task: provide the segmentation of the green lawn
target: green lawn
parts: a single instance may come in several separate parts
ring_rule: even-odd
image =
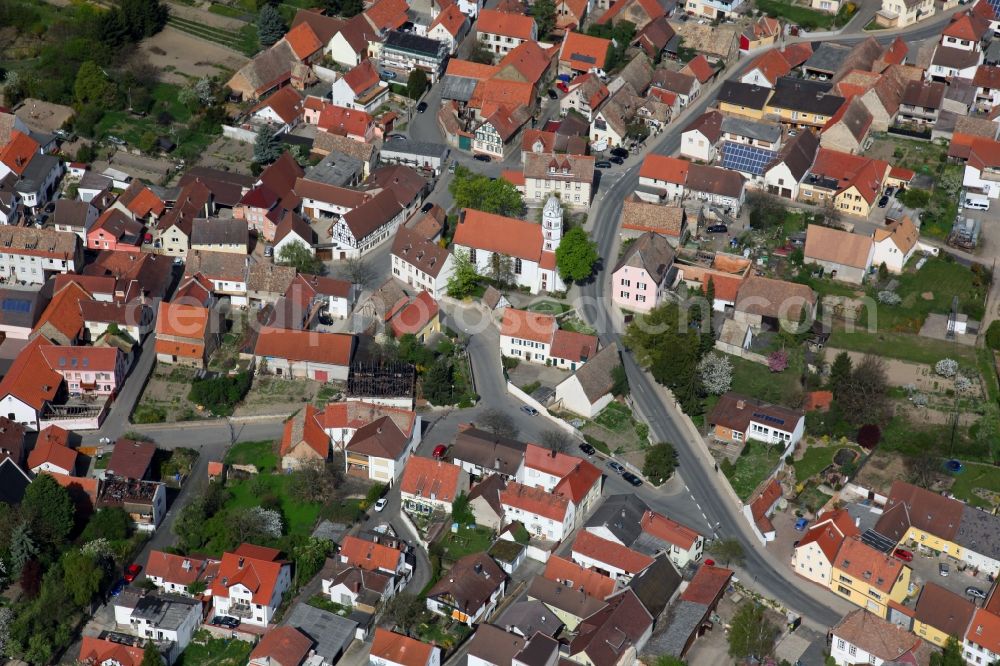
[[[789,367],[779,373],[771,372],[767,366],[734,356],[727,356],[733,365],[733,379],[731,387],[732,391],[762,400],[788,405],[795,401],[801,390],[798,378],[801,373],[802,356],[798,350],[791,350],[789,356]]]
[[[760,442],[750,441],[746,445],[742,454],[732,466],[724,465],[723,468],[734,491],[740,499],[745,501],[763,480],[768,477],[777,465],[780,457],[781,447],[776,445],[769,448]]]
[[[429,621],[418,625],[415,632],[418,639],[428,643],[432,643],[440,647],[446,652],[460,643],[472,631],[467,625],[436,615],[432,615]]]
[[[967,366],[974,366],[977,362],[975,349],[971,347],[923,337],[914,334],[881,332],[876,334],[861,330],[849,333],[836,327],[831,334],[828,343],[830,347],[884,356],[917,363],[933,364],[943,358],[950,357]]]
[[[244,10],[226,5],[213,2],[209,9],[210,12],[226,17],[239,19],[243,20],[247,18],[248,14]]]
[[[612,402],[594,418],[595,422],[604,427],[615,432],[622,432],[631,427],[632,415],[630,411],[623,405],[617,402]]]
[[[893,149],[892,163],[898,166],[929,175],[935,174],[946,157],[948,149],[947,145],[935,142],[921,141],[903,138],[894,135],[876,141],[876,146],[879,142],[889,144]]]
[[[989,275],[981,269],[973,269],[942,258],[935,258],[926,262],[920,270],[906,272],[898,277],[899,286],[896,292],[903,300],[899,306],[879,305],[874,312],[866,312],[866,318],[876,324],[879,331],[899,333],[917,333],[929,313],[947,314],[951,310],[953,298],[958,297],[960,311],[972,319],[981,320],[984,310],[984,301],[989,285]]]
[[[801,483],[806,481],[824,469],[833,462],[833,457],[837,450],[842,447],[837,446],[821,447],[814,446],[807,449],[800,460],[796,460],[793,465],[797,482]]]
[[[821,491],[817,485],[811,484],[798,496],[797,501],[799,505],[812,512],[818,512],[832,496]]]
[[[976,488],[980,488],[994,492],[1000,493],[1000,471],[995,466],[966,463],[964,471],[954,477],[955,481],[950,490],[956,498],[966,501],[972,505],[987,509],[993,509],[992,505],[987,501],[973,493]]]
[[[835,24],[843,25],[850,18],[818,11],[805,7],[793,4],[784,0],[757,0],[756,6],[763,12],[770,16],[778,18],[784,18],[807,29],[824,28],[829,28]]]
[[[595,329],[588,325],[578,318],[563,318],[559,323],[559,327],[564,330],[590,335],[595,335],[596,333]]]
[[[571,309],[569,305],[549,300],[544,300],[532,304],[527,307],[528,311],[546,314],[559,315]]]
[[[313,607],[340,615],[346,616],[350,614],[353,609],[349,606],[345,606],[341,604],[331,601],[329,597],[322,594],[316,594],[309,598],[306,603]]]
[[[494,533],[489,529],[478,525],[471,528],[461,526],[457,533],[452,533],[449,529],[441,541],[444,548],[444,555],[447,560],[453,561],[470,554],[482,552],[486,552],[492,543]]]
[[[955,431],[954,445],[952,442],[952,428],[948,425],[934,425],[916,424],[895,416],[882,430],[882,439],[879,445],[879,450],[896,452],[914,458],[919,458],[928,455],[943,458],[955,458],[965,461],[980,461],[987,462],[989,458],[989,450],[968,438],[966,429],[960,428]]]
[[[285,475],[275,474],[261,474],[256,481],[252,482],[250,480],[233,484],[228,487],[232,495],[232,500],[226,504],[226,508],[247,508],[260,505],[262,496],[270,494],[277,498],[283,515],[287,522],[286,531],[288,535],[306,535],[310,534],[318,519],[321,509],[319,504],[299,502],[291,497],[288,488],[290,479]],[[258,483],[264,487],[264,493],[257,487]]]
[[[262,473],[278,467],[278,457],[275,451],[274,442],[270,441],[249,441],[235,444],[226,453],[224,461],[229,464],[254,464]]]
[[[208,631],[202,630],[195,634],[194,639],[176,661],[174,666],[245,666],[253,647],[250,643],[237,640],[212,638]]]

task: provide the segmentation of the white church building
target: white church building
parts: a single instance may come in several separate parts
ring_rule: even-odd
[[[563,210],[558,198],[552,195],[544,206],[542,224],[464,208],[454,235],[454,253],[466,253],[481,275],[490,276],[496,274],[498,267],[510,260],[510,276],[513,284],[527,288],[531,293],[564,291],[567,287],[557,273],[555,253],[563,233]]]

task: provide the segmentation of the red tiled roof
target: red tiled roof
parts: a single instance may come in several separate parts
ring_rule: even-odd
[[[350,109],[332,104],[324,104],[318,122],[319,129],[343,136],[365,136],[374,122],[374,117],[363,111],[355,109]]]
[[[500,494],[500,501],[502,505],[514,507],[535,515],[541,516],[560,523],[564,520],[569,507],[570,500],[564,496],[550,493],[541,488],[532,488],[516,482],[511,482]]]
[[[144,218],[152,214],[158,217],[162,215],[166,209],[164,202],[147,187],[142,184],[140,180],[134,180],[122,196],[124,199],[130,190],[137,189],[129,199],[125,207],[134,215],[141,218]]]
[[[535,96],[534,83],[494,78],[490,78],[477,84],[468,103],[470,107],[480,109],[482,117],[489,117],[500,108],[516,109],[522,107],[530,106]]]
[[[50,425],[39,431],[36,441],[36,447],[42,444],[51,444],[65,447],[69,447],[69,432],[61,427],[54,425]]]
[[[229,588],[239,584],[249,589],[252,596],[252,603],[266,605],[271,603],[272,597],[283,567],[288,565],[280,559],[280,551],[260,546],[244,543],[237,548],[235,552],[227,552],[223,554],[218,574],[212,582],[212,596],[229,597]]]
[[[389,416],[400,430],[409,438],[415,421],[415,411],[358,401],[330,403],[317,417],[325,430],[347,428],[356,430],[385,416]]]
[[[975,611],[965,637],[969,641],[985,648],[994,653],[1000,653],[1000,616],[983,608],[979,608]]]
[[[577,466],[560,480],[553,490],[554,494],[568,497],[578,506],[591,491],[595,485],[599,483],[603,476],[599,469],[587,461],[581,459]]]
[[[543,240],[541,225],[526,221],[464,208],[453,238],[454,245],[499,253],[508,256],[537,262],[541,259]]]
[[[680,596],[682,600],[705,605],[712,605],[725,589],[733,573],[730,569],[706,564],[702,564],[685,590]]]
[[[442,10],[432,22],[429,29],[433,30],[436,26],[441,25],[452,37],[457,37],[461,31],[466,21],[466,16],[462,13],[457,4],[451,4]]]
[[[942,32],[942,36],[949,37],[974,42],[978,42],[984,35],[989,27],[989,20],[970,12],[964,12],[954,16],[951,22]]]
[[[71,347],[56,345],[43,345],[40,349],[41,354],[51,368],[56,371],[90,370],[104,372],[114,372],[120,352],[116,347],[97,347],[83,346]]]
[[[107,466],[107,472],[130,479],[141,480],[146,476],[150,468],[157,449],[155,443],[127,439],[122,437],[115,442],[113,451]]]
[[[821,514],[809,528],[806,534],[799,542],[797,549],[815,542],[822,551],[829,562],[833,564],[844,538],[857,536],[860,532],[845,509],[840,509]]]
[[[749,502],[752,515],[761,533],[766,533],[774,530],[773,525],[767,515],[775,504],[782,496],[782,491],[780,483],[775,479],[772,478],[768,484]]]
[[[410,638],[382,628],[378,627],[375,633],[370,655],[376,658],[404,666],[427,666],[432,654],[437,648],[432,645]]]
[[[776,50],[769,50],[757,58],[751,66],[751,70],[755,68],[759,69],[764,77],[773,84],[781,77],[789,73],[791,69],[786,59]]]
[[[401,551],[384,544],[377,543],[354,536],[346,536],[343,541],[340,548],[340,555],[343,560],[352,565],[367,571],[376,571],[380,570],[396,572],[401,555]]]
[[[695,531],[660,514],[647,509],[640,521],[640,529],[644,532],[659,539],[688,550],[693,547],[700,535]]]
[[[323,47],[323,44],[310,24],[305,21],[294,26],[285,34],[283,38],[291,47],[296,56],[301,60],[304,60],[311,56]]]
[[[561,479],[570,474],[584,460],[580,458],[539,446],[530,442],[525,448],[524,462],[525,468],[538,470]]]
[[[630,549],[618,543],[600,537],[588,531],[583,531],[578,534],[572,548],[573,553],[619,568],[630,574],[636,574],[644,570],[654,562],[653,558]]]
[[[832,562],[833,566],[859,581],[863,581],[872,587],[886,593],[890,591],[901,573],[904,565],[901,561],[869,546],[861,541],[859,537],[848,537],[843,540],[835,558]]]
[[[437,301],[426,291],[422,291],[415,299],[400,311],[391,321],[391,326],[396,337],[408,334],[416,334],[423,330],[426,326],[438,316],[439,308]]]
[[[62,444],[57,444],[50,440],[43,440],[40,434],[37,442],[29,455],[27,467],[30,471],[47,462],[72,474],[75,472],[77,456],[76,451]]]
[[[284,456],[301,442],[305,443],[317,453],[324,460],[329,456],[330,439],[319,423],[317,409],[311,404],[307,403],[304,410],[288,419],[285,423],[279,449],[279,455]]]
[[[680,71],[695,76],[701,84],[704,84],[712,78],[716,73],[714,69],[703,54],[699,54],[686,64]]]
[[[39,152],[40,147],[38,143],[29,136],[15,129],[11,134],[10,140],[0,151],[0,161],[18,176],[23,174],[33,156]]]
[[[269,663],[281,666],[297,666],[304,661],[312,649],[313,641],[299,630],[291,626],[281,626],[268,631],[249,655],[249,660],[268,659]]]
[[[499,71],[499,67],[455,58],[449,61],[446,71],[446,75],[483,80],[490,78]]]
[[[597,353],[599,344],[597,336],[559,329],[555,331],[551,341],[550,357],[564,359],[574,362],[584,362]]]
[[[451,503],[458,495],[460,482],[463,472],[461,468],[455,465],[442,461],[414,455],[408,461],[400,481],[400,492],[407,494],[428,499],[433,495],[437,501]]]
[[[594,68],[604,68],[608,49],[611,44],[610,40],[590,36],[575,32],[569,32],[565,36],[560,53],[560,62],[567,63],[576,70],[588,71]]]
[[[881,56],[881,60],[887,65],[900,65],[904,62],[909,51],[909,47],[901,37],[896,37],[892,43],[884,50]]]
[[[554,316],[510,308],[504,310],[501,326],[501,335],[551,344],[556,328],[556,322]]]
[[[813,391],[807,394],[805,403],[802,409],[807,412],[812,411],[828,411],[832,404],[833,398],[832,392],[827,390]]]
[[[901,180],[907,183],[911,181],[916,174],[913,170],[907,169],[903,167],[895,166],[891,166],[889,172],[889,177],[895,179]]]
[[[146,566],[146,575],[159,578],[166,582],[187,586],[197,581],[201,575],[203,567],[207,560],[191,556],[180,555],[157,550],[151,550]]]
[[[113,663],[119,666],[140,666],[144,656],[144,648],[129,646],[103,639],[87,636],[83,636],[79,656],[79,662],[89,665],[100,666],[106,663]]]
[[[682,185],[686,183],[690,162],[677,158],[654,154],[648,154],[644,160],[640,168],[639,176],[651,179]]]
[[[358,95],[379,84],[380,78],[371,60],[366,59],[346,73],[343,78],[350,88]]]
[[[81,313],[80,302],[91,298],[90,294],[76,283],[70,283],[60,290],[50,302],[35,325],[35,331],[41,330],[44,325],[48,324],[72,342],[80,335],[84,326],[84,321]]]
[[[303,107],[303,98],[292,86],[286,86],[281,88],[252,108],[251,113],[266,108],[271,108],[278,117],[286,124],[291,124],[301,115]],[[301,26],[309,27],[304,22]]]
[[[881,189],[882,182],[889,169],[888,163],[858,155],[840,152],[820,147],[811,171],[813,173],[838,179],[839,183],[838,193],[845,191],[852,186],[856,187],[859,193],[870,204],[874,202]]]
[[[528,82],[536,84],[550,65],[552,58],[556,53],[556,48],[543,49],[537,42],[529,40],[522,43],[510,51],[499,63],[500,68],[512,67]]]
[[[481,9],[478,14],[476,28],[477,32],[481,34],[488,33],[525,40],[532,40],[535,29],[535,23],[532,17],[521,14],[507,13],[498,11],[494,9]]]
[[[156,337],[163,336],[179,337],[204,342],[209,316],[209,310],[202,306],[160,301],[156,323]]]
[[[781,53],[788,63],[790,67],[794,68],[800,66],[810,58],[813,52],[811,44],[807,42],[803,42],[795,44],[789,45],[782,49]]]
[[[307,361],[342,366],[349,366],[354,347],[354,336],[349,334],[333,333],[324,333],[315,331],[282,329],[268,326],[260,330],[253,354],[259,356],[299,361]]]
[[[551,555],[547,562],[542,577],[574,590],[579,590],[594,598],[603,600],[615,592],[616,581],[608,576],[602,574],[596,570],[586,568],[570,560],[558,555]],[[580,536],[589,532],[583,532]]]
[[[1000,142],[993,140],[981,138],[977,138],[972,141],[967,162],[969,165],[981,170],[987,167],[995,168],[1000,166]]]
[[[62,376],[51,369],[40,352],[41,347],[51,342],[43,336],[38,336],[24,347],[14,360],[7,373],[0,382],[0,398],[11,395],[33,408],[39,411],[45,402],[54,399],[63,380]]]

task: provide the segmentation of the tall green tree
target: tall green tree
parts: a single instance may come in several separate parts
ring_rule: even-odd
[[[94,61],[87,61],[82,64],[78,70],[74,87],[74,92],[77,103],[81,105],[93,104],[106,107],[114,105],[115,98],[117,91],[116,87],[101,68]]]
[[[167,6],[158,0],[119,0],[118,10],[121,14],[124,25],[127,26],[131,40],[137,42],[145,38],[150,37],[162,30],[166,23],[168,12]]]
[[[80,538],[83,543],[101,538],[111,541],[123,540],[129,537],[131,522],[124,510],[118,507],[104,507],[97,510],[90,518]]]
[[[698,365],[704,353],[699,328],[690,326],[691,314],[686,303],[668,302],[656,308],[646,315],[636,318],[626,330],[624,338],[625,346],[633,352],[638,362],[649,370],[657,382],[671,389],[680,405],[688,413],[698,413],[701,409],[701,389]]]
[[[930,666],[964,666],[966,662],[963,657],[961,645],[954,636],[949,636],[941,652],[933,652],[930,657]]]
[[[394,623],[401,632],[408,636],[413,628],[422,621],[427,614],[425,603],[422,599],[409,592],[402,592],[391,598],[385,605],[383,612],[383,619],[390,622]]]
[[[764,607],[754,602],[748,602],[741,606],[732,620],[730,632],[728,637],[729,645],[729,655],[740,660],[751,657],[761,661],[772,654],[779,629],[766,616]]]
[[[524,210],[524,204],[520,193],[514,185],[502,178],[493,180],[487,176],[475,173],[463,166],[458,166],[449,187],[456,206],[460,208],[471,208],[485,212],[514,217],[521,215]]]
[[[279,158],[283,152],[281,141],[274,127],[268,124],[262,126],[258,131],[255,139],[253,153],[253,161],[261,166],[270,164]]]
[[[86,607],[99,591],[104,574],[95,557],[78,549],[71,549],[64,554],[61,560],[63,572],[63,584],[70,597],[77,606]]]
[[[163,666],[163,659],[152,640],[148,640],[144,648],[142,661],[140,662],[140,666]]]
[[[441,406],[452,404],[454,400],[454,367],[448,358],[442,357],[432,364],[422,381],[422,391],[424,398],[434,405]]]
[[[446,288],[448,296],[461,299],[473,295],[480,278],[477,269],[471,262],[469,253],[466,249],[453,252],[453,271],[446,284]]]
[[[533,16],[537,26],[537,32],[539,39],[544,41],[547,36],[551,34],[555,27],[557,19],[555,2],[552,0],[536,0],[532,7],[533,11]]]
[[[407,82],[407,94],[411,99],[416,100],[420,98],[425,93],[429,86],[429,81],[426,72],[419,68],[414,68],[409,74]]]
[[[23,515],[31,525],[31,530],[40,542],[54,549],[59,549],[66,543],[74,524],[74,506],[67,490],[61,486],[49,475],[43,474],[36,477],[28,487],[21,505]]]
[[[270,47],[283,37],[287,31],[287,27],[278,10],[270,4],[266,4],[260,10],[257,20],[258,37],[262,46],[266,47]]]
[[[592,241],[582,227],[574,227],[564,235],[556,249],[556,264],[561,277],[567,281],[581,282],[590,278],[599,259],[596,242]]]
[[[677,453],[673,444],[662,442],[649,447],[646,451],[643,468],[643,475],[655,485],[660,485],[670,478],[676,468],[677,460]]]
[[[712,555],[720,560],[727,566],[731,564],[739,565],[743,562],[745,555],[744,549],[740,541],[734,538],[728,538],[715,541],[710,546],[709,551]]]
[[[315,256],[313,252],[301,242],[296,240],[282,246],[278,254],[278,259],[277,263],[281,265],[294,267],[298,272],[307,274],[316,275],[322,274],[324,267],[323,262]]]
[[[837,354],[831,366],[828,382],[828,386],[835,396],[845,389],[853,371],[853,364],[849,355],[846,351],[842,351]]]

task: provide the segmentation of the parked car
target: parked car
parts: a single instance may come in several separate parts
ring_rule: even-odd
[[[387,504],[387,499],[383,497],[377,500],[374,505],[374,509],[376,512],[380,512],[384,510],[384,509]]]
[[[114,145],[123,147],[127,145],[127,142],[113,135],[109,135],[107,138],[108,142]]]
[[[884,208],[887,206],[889,199],[889,195],[884,195],[879,199],[878,203],[878,207],[880,208]]]
[[[938,571],[939,569],[939,575],[943,577],[947,577],[950,572],[950,568],[948,564],[944,563],[939,563]]]
[[[893,556],[898,559],[907,562],[912,562],[913,558],[913,554],[909,551],[901,548],[896,548],[893,552]]]
[[[491,162],[492,158],[488,155],[482,154],[476,154],[473,158],[478,161],[485,162]]]
[[[520,408],[521,411],[530,416],[534,416],[538,414],[538,410],[530,406],[526,405],[522,405]]]
[[[263,253],[265,257],[269,257],[273,256],[273,252],[274,250],[273,246],[269,245],[266,245],[264,249],[264,253]]]
[[[589,456],[596,454],[596,449],[588,443],[584,442],[584,443],[579,444],[579,449]]]
[[[609,460],[607,463],[607,467],[612,470],[620,474],[625,474],[626,470],[621,464],[613,460]]]
[[[804,531],[808,524],[808,519],[804,518],[799,518],[796,522],[794,527],[796,531]]]
[[[405,135],[397,133],[393,133],[388,135],[388,140],[403,140],[407,138]]]
[[[56,202],[54,201],[50,201],[52,202],[47,203],[44,208],[44,212],[50,214],[54,212],[56,206]]]
[[[435,204],[434,204],[430,202],[424,204],[421,208],[421,212],[423,213],[427,213],[428,212],[433,208]]]
[[[727,225],[723,224],[718,224],[714,225],[711,225],[706,228],[706,233],[728,233],[728,229]]]
[[[611,155],[623,158],[624,159],[629,157],[629,152],[627,149],[620,147],[614,147],[610,152]]]
[[[564,93],[568,93],[568,87],[566,83],[562,81],[558,81],[556,85],[557,88]]]
[[[417,106],[416,108],[417,112],[422,114],[423,113],[427,110],[428,106],[426,102],[420,102]]]
[[[624,163],[624,159],[620,156],[614,155],[609,158],[609,161],[617,165],[621,165]]]
[[[558,99],[558,94],[552,89],[548,89],[547,94],[550,99],[554,100]]]
[[[226,627],[232,629],[238,628],[241,622],[238,618],[226,616],[214,616],[210,622],[210,625]]]
[[[630,472],[626,472],[622,474],[622,478],[635,487],[640,487],[643,483],[642,479],[635,475]]]
[[[457,166],[457,162],[453,160],[449,163],[448,170],[449,173],[455,173]]]
[[[112,589],[110,593],[111,597],[118,597],[122,593],[125,588],[127,584],[124,579],[120,579],[115,585]]]
[[[436,459],[443,459],[447,451],[448,446],[444,444],[439,444],[433,449],[432,457]]]
[[[124,579],[127,583],[132,583],[143,569],[143,567],[137,563],[133,563],[127,567],[125,572]]]
[[[970,586],[971,587],[967,587],[965,591],[967,595],[977,598],[982,599],[986,599],[988,594],[984,591],[978,588]]]
[[[396,76],[395,72],[384,70],[379,73],[379,74],[382,79],[387,80],[395,80]]]
[[[897,189],[893,186],[890,186],[885,189],[884,194],[885,195],[891,197],[895,194],[895,189]]]
[[[603,160],[595,162],[595,167],[605,169],[611,168],[612,164],[609,160]]]

